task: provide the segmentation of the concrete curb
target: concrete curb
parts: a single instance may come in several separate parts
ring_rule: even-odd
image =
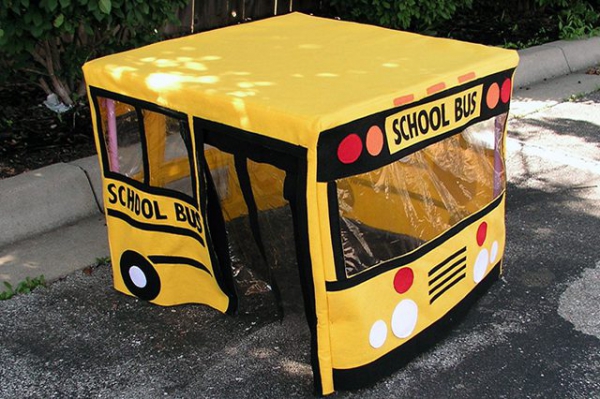
[[[68,163],[56,164],[10,178],[0,180],[0,247],[70,224],[102,212],[102,187],[98,161],[96,155]],[[517,88],[555,77],[568,74],[600,63],[600,37],[574,41],[559,41],[519,51],[520,62],[513,85]]]
[[[526,86],[556,77],[561,76],[580,71],[591,66],[600,64],[600,37],[594,37],[575,41],[566,41],[562,40],[541,45],[522,50],[519,50],[520,62],[515,75],[514,84],[515,88]]]
[[[69,163],[82,169],[88,179],[89,184],[96,201],[98,208],[99,212],[102,213],[104,208],[102,190],[102,181],[99,164],[99,160],[96,154],[89,157],[83,158]]]
[[[13,177],[0,180],[0,247],[8,245],[20,240],[28,238],[89,217],[101,213],[99,198],[95,193],[101,194],[100,185],[100,175],[98,163],[94,156],[69,163],[58,163]]]

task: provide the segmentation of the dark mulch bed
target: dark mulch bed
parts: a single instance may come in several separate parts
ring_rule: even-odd
[[[10,177],[23,172],[59,162],[67,162],[94,154],[95,150],[90,114],[87,104],[81,104],[66,113],[58,115],[45,107],[42,103],[46,98],[45,94],[38,86],[21,83],[9,83],[0,87],[0,178]]]

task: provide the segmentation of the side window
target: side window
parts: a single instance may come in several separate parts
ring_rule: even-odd
[[[149,110],[143,110],[144,128],[146,136],[148,160],[150,172],[149,184],[154,187],[166,188],[184,193],[194,198],[192,180],[190,174],[191,146],[187,121],[179,119]]]
[[[103,136],[108,156],[108,163],[110,171],[124,175],[140,182],[144,181],[143,151],[141,139],[140,125],[138,115],[136,109],[131,105],[107,98],[99,98],[101,122]]]
[[[98,97],[99,112],[101,121],[102,135],[105,146],[108,165],[110,171],[154,187],[177,191],[195,198],[191,172],[191,141],[187,119],[183,117],[179,118],[124,102],[103,97]]]
[[[506,113],[497,117],[476,124],[455,135],[407,156],[398,161],[369,172],[336,180],[340,231],[346,275],[350,277],[374,266],[412,251],[441,234],[465,218],[480,210],[505,190],[505,172],[502,155],[503,135]]]

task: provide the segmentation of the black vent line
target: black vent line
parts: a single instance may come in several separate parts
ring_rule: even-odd
[[[432,304],[451,288],[466,277],[466,247],[464,247],[431,269],[428,273],[428,279],[430,302]]]

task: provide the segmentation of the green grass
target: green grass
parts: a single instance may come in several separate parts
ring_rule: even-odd
[[[5,291],[0,292],[0,300],[7,300],[18,294],[25,294],[29,293],[39,286],[46,286],[45,277],[43,275],[33,278],[28,277],[23,281],[19,283],[14,287],[8,282],[4,282],[4,286],[7,287]]]
[[[106,266],[110,264],[111,262],[110,256],[105,256],[107,257],[100,257],[96,258],[96,261],[95,266]]]
[[[0,300],[7,300],[19,294],[25,294],[29,293],[39,286],[46,286],[45,276],[41,275],[33,278],[28,277],[23,281],[14,286],[8,282],[3,282],[5,290],[0,292]],[[111,261],[109,256],[103,257],[96,258],[95,262],[94,267],[111,265],[110,264]]]

